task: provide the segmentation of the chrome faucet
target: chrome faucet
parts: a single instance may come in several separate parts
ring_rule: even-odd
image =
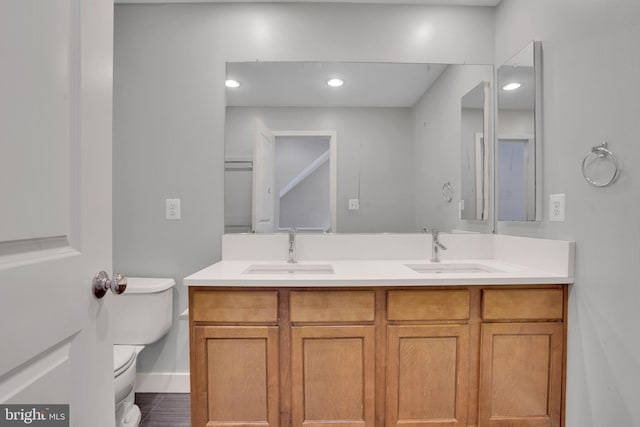
[[[447,250],[447,247],[440,243],[438,239],[439,237],[439,233],[436,229],[432,229],[431,234],[432,232],[432,253],[431,262],[436,263],[440,262],[439,255],[439,251],[442,250]]]
[[[296,228],[290,228],[288,234],[289,232],[289,252],[288,263],[297,263],[296,256],[296,250],[295,246],[296,242],[295,243],[296,235]]]

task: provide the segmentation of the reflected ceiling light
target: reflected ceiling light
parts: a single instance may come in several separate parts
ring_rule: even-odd
[[[334,87],[340,87],[344,85],[344,81],[341,79],[337,78],[333,78],[329,80],[328,79],[327,83],[329,86]]]
[[[240,84],[238,81],[230,79],[229,79],[225,81],[225,86],[229,88],[236,88],[240,86]]]
[[[514,83],[509,83],[503,86],[502,89],[502,90],[509,91],[515,90],[521,87],[522,85],[523,84],[516,82],[512,82]]]

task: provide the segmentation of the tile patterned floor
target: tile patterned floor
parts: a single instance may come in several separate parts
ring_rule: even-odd
[[[135,398],[135,403],[139,406],[142,413],[142,421],[139,427],[190,427],[190,395],[182,393],[181,394],[167,393],[136,393]]]

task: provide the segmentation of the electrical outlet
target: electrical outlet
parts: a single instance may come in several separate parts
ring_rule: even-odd
[[[168,220],[180,220],[181,216],[181,209],[180,199],[165,199],[165,218]]]
[[[348,205],[348,209],[351,210],[359,210],[359,199],[349,199]]]
[[[565,222],[565,216],[566,194],[551,194],[549,200],[549,220],[556,222]]]

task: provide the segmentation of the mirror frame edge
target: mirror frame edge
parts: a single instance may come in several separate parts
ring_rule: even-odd
[[[542,42],[538,40],[531,40],[513,54],[501,65],[494,64],[494,79],[496,83],[493,92],[495,100],[493,111],[494,115],[493,154],[492,158],[494,167],[493,188],[494,195],[493,204],[494,213],[493,220],[493,234],[499,234],[499,223],[510,224],[537,226],[543,222],[543,194],[542,187],[543,183],[542,176],[542,148],[543,114],[542,110],[543,94]],[[534,128],[535,158],[535,214],[533,220],[499,220],[499,211],[498,182],[499,171],[497,167],[498,163],[498,148],[499,99],[498,69],[531,44],[533,50],[534,84]]]
[[[536,164],[535,168],[536,202],[536,209],[534,223],[541,223],[543,220],[543,194],[542,190],[543,182],[542,168],[543,120],[542,104],[543,100],[542,85],[543,72],[542,63],[542,46],[540,41],[533,40],[533,46],[535,85],[534,110],[535,149],[535,156]]]

